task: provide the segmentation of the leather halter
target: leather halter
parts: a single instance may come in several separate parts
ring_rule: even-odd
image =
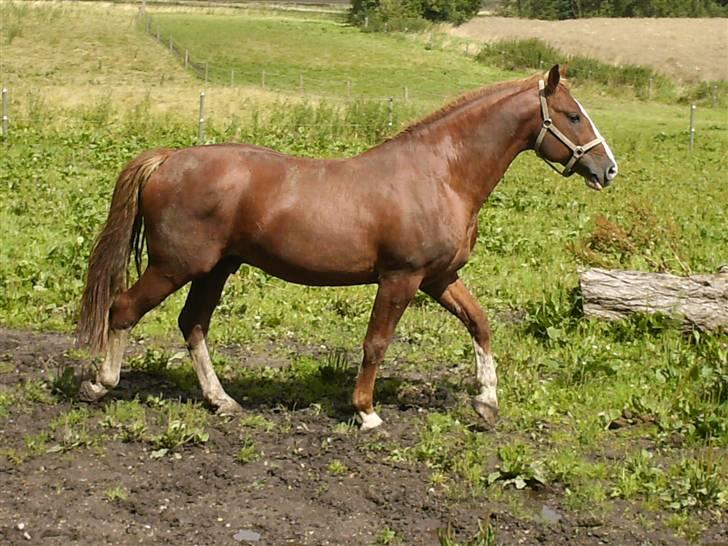
[[[540,132],[537,138],[535,146],[535,152],[554,170],[565,177],[573,175],[573,168],[580,159],[589,151],[605,141],[601,136],[583,145],[576,145],[565,135],[560,130],[554,126],[553,121],[550,117],[545,94],[545,84],[543,79],[539,81],[539,96],[541,107],[541,112],[543,120]],[[571,151],[571,156],[569,160],[562,171],[561,171],[550,161],[541,155],[540,149],[543,139],[549,131]]]

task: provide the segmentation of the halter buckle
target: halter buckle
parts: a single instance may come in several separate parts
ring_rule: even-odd
[[[584,154],[585,153],[583,147],[579,146],[576,146],[573,151],[573,155],[577,158],[581,158]]]
[[[544,128],[549,128],[551,127],[553,123],[551,119],[552,118],[547,118],[543,120],[543,124],[542,124]]]

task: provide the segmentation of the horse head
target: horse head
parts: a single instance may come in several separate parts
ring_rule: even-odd
[[[609,146],[581,104],[572,97],[567,87],[561,83],[565,70],[560,69],[559,65],[554,65],[544,79],[539,80],[539,97],[541,113],[541,126],[534,147],[536,153],[563,176],[569,176],[575,172],[583,177],[590,188],[600,190],[612,183],[618,172],[617,162]],[[561,172],[551,162],[562,164],[564,168]]]

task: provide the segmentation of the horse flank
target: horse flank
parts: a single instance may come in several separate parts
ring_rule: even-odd
[[[128,264],[133,247],[137,258],[141,253],[143,221],[139,205],[140,194],[146,182],[174,150],[167,149],[157,149],[144,152],[130,162],[119,175],[113,194],[109,212],[105,225],[95,241],[91,252],[85,286],[81,302],[80,313],[76,334],[78,346],[83,346],[94,352],[103,352],[106,348],[108,339],[109,313],[114,298],[128,287]]]

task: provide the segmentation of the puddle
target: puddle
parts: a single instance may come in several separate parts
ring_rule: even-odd
[[[256,542],[261,539],[261,535],[254,531],[246,529],[241,529],[232,537],[238,541]]]
[[[561,520],[562,516],[557,512],[548,506],[546,505],[542,505],[540,516],[547,522],[550,523],[557,523]]]

